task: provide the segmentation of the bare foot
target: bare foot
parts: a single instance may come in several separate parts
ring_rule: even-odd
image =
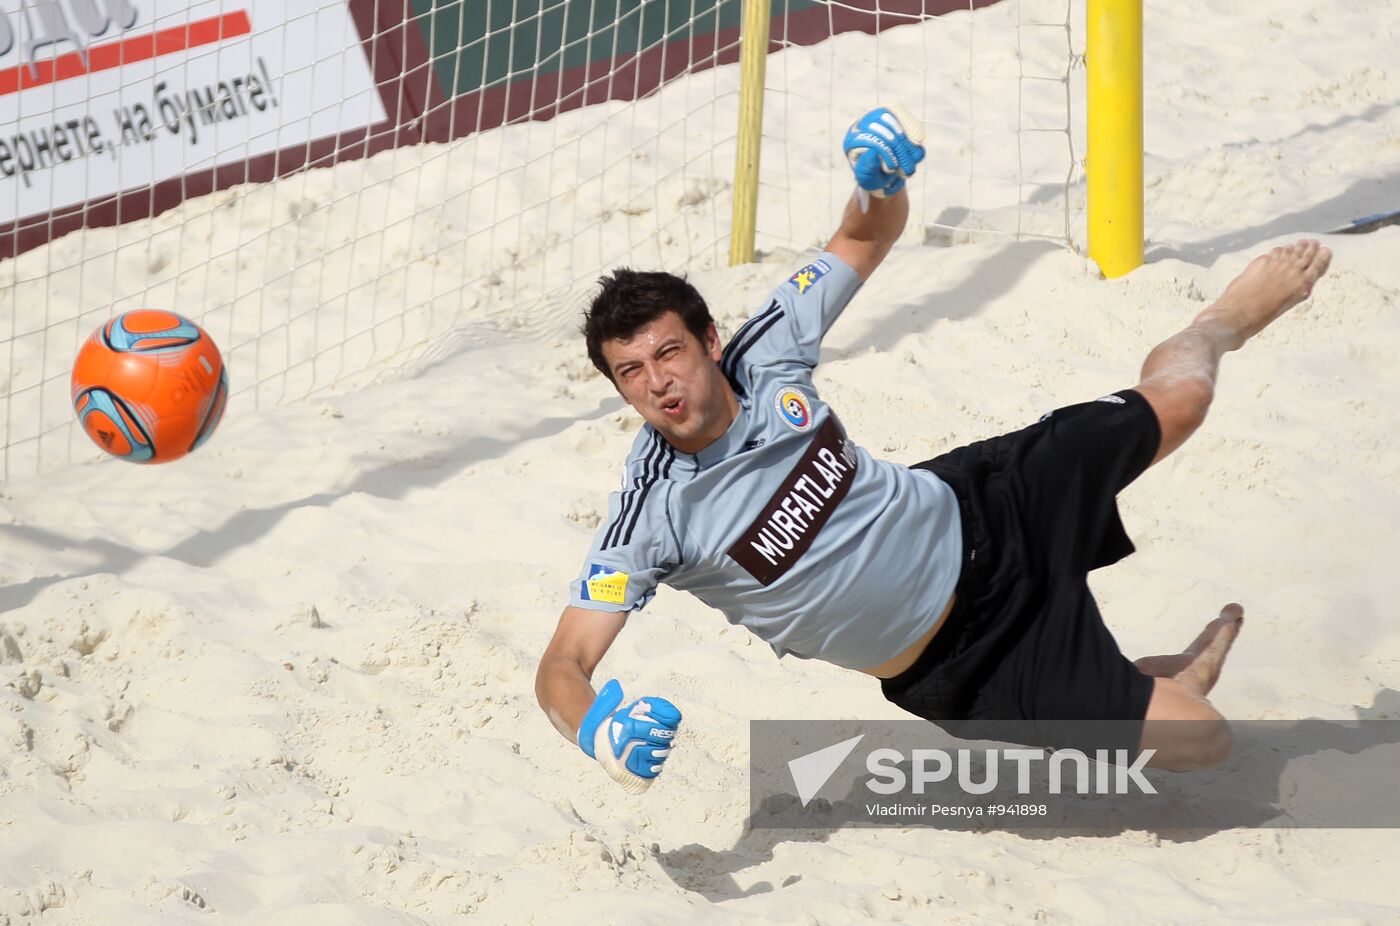
[[[1231,603],[1222,608],[1220,617],[1210,622],[1184,654],[1191,657],[1189,664],[1174,676],[1176,680],[1193,693],[1203,698],[1208,694],[1218,681],[1225,659],[1241,628],[1243,620],[1243,609],[1239,604]]]
[[[1201,662],[1213,645],[1219,643],[1222,634],[1229,634],[1218,657],[1214,659],[1213,673],[1205,678],[1207,691],[1216,683],[1225,655],[1239,630],[1243,615],[1242,608],[1237,604],[1231,604],[1222,610],[1222,616],[1210,622],[1184,652],[1173,654],[1143,657],[1134,661],[1137,668],[1145,674],[1153,677],[1176,678]],[[1188,679],[1179,679],[1195,691],[1199,685],[1197,677],[1206,671],[1204,663]]]
[[[1142,657],[1134,661],[1135,666],[1146,675],[1153,677],[1173,678],[1190,665],[1194,657],[1186,651],[1182,653]]]
[[[1309,297],[1316,282],[1327,272],[1332,254],[1316,240],[1304,239],[1287,246],[1277,247],[1251,261],[1243,272],[1232,281],[1217,301],[1197,316],[1194,325],[1212,331],[1222,337],[1226,351],[1238,349],[1249,339],[1290,309]]]

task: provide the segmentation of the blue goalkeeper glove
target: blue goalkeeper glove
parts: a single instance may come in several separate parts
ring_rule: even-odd
[[[891,196],[899,192],[925,156],[923,145],[924,130],[920,122],[896,102],[889,107],[876,108],[856,121],[847,132],[842,145],[859,187],[877,197]]]
[[[598,761],[612,778],[630,794],[638,794],[646,790],[662,770],[681,719],[681,712],[666,699],[651,697],[640,698],[621,708],[623,693],[619,682],[615,678],[605,683],[580,725],[577,741],[584,753]]]

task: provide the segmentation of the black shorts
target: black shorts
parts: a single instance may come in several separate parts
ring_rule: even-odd
[[[881,681],[886,699],[958,736],[1056,748],[1125,749],[1135,756],[1154,682],[1123,656],[1102,618],[1085,579],[1089,571],[1116,562],[1134,551],[1117,512],[1116,495],[1147,468],[1161,443],[1160,425],[1146,398],[1132,389],[1057,410],[1026,429],[962,447],[915,466],[936,473],[958,495],[963,533],[963,565],[952,613],[918,660],[899,676]]]

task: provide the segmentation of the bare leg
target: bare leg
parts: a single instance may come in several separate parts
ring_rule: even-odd
[[[1213,398],[1220,361],[1225,353],[1242,348],[1249,339],[1306,298],[1329,267],[1332,252],[1314,240],[1302,240],[1255,258],[1212,305],[1200,313],[1190,326],[1156,347],[1145,360],[1137,390],[1149,401],[1161,424],[1162,438],[1154,464],[1178,448],[1202,424]],[[1154,686],[1141,741],[1142,748],[1156,750],[1148,765],[1175,770],[1205,769],[1224,761],[1233,745],[1229,725],[1206,698],[1218,679],[1226,656],[1242,625],[1243,611],[1238,604],[1227,605],[1183,653],[1146,657],[1135,662],[1141,672],[1153,677]]]
[[[1177,771],[1207,768],[1224,761],[1230,751],[1232,739],[1228,724],[1205,697],[1217,682],[1226,657],[1242,626],[1243,610],[1237,603],[1223,607],[1220,617],[1210,622],[1187,650],[1180,654],[1149,657],[1137,661],[1138,668],[1154,677],[1154,689],[1146,716],[1141,747],[1156,750],[1148,765]]]
[[[1162,440],[1154,464],[1175,450],[1201,425],[1212,400],[1220,362],[1224,353],[1242,348],[1249,339],[1311,294],[1313,286],[1328,270],[1332,252],[1314,240],[1302,240],[1255,258],[1212,305],[1200,313],[1189,327],[1154,348],[1145,361],[1137,390],[1149,400],[1162,426]]]

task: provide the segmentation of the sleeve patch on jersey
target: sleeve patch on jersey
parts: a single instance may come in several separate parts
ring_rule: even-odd
[[[818,260],[801,269],[790,278],[789,282],[797,289],[799,294],[803,294],[823,276],[831,270],[830,264],[824,260]]]
[[[581,598],[586,600],[617,604],[625,604],[629,575],[599,564],[590,564],[588,575],[581,589]]]

